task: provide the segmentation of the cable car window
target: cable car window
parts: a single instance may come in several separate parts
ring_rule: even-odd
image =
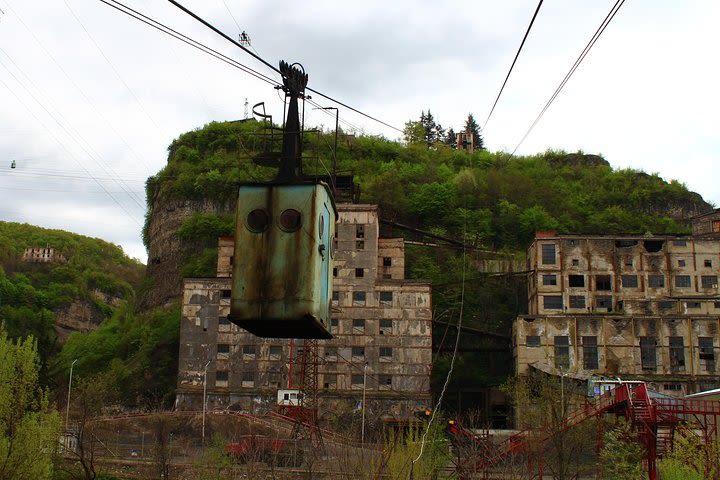
[[[269,224],[269,219],[268,215],[266,211],[262,209],[253,209],[248,215],[246,220],[247,228],[251,231],[257,233],[262,232],[266,230]]]
[[[322,241],[324,229],[324,217],[321,215],[319,218],[318,235]]]
[[[296,231],[300,228],[301,224],[301,215],[299,211],[292,209],[288,209],[283,211],[280,217],[280,228],[287,232],[292,232]]]

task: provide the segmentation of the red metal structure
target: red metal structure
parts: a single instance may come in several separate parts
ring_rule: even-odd
[[[459,463],[458,468],[460,479],[479,473],[487,477],[490,468],[509,456],[517,454],[528,454],[528,472],[532,469],[530,452],[535,448],[540,453],[537,460],[538,478],[543,479],[542,448],[543,444],[555,436],[589,419],[612,413],[626,418],[634,428],[643,447],[644,465],[649,480],[657,480],[657,459],[670,450],[675,429],[680,422],[694,421],[708,442],[717,436],[717,418],[720,413],[720,402],[685,398],[651,398],[645,382],[623,382],[617,387],[605,393],[593,401],[587,400],[584,405],[570,412],[561,425],[548,425],[538,428],[528,429],[515,434],[499,444],[490,446],[487,439],[475,437],[454,422],[449,425],[448,432],[456,441],[467,442],[472,441],[480,454]]]

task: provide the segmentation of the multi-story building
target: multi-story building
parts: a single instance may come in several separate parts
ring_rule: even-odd
[[[404,243],[402,239],[379,239],[379,225],[376,205],[340,204],[336,238],[334,242],[334,290],[332,299],[333,315],[330,327],[333,340],[318,340],[318,379],[320,412],[337,407],[337,401],[353,407],[365,392],[369,409],[399,417],[430,403],[431,333],[431,290],[429,282],[404,279]],[[182,409],[198,408],[201,404],[203,385],[206,381],[208,403],[210,407],[232,407],[261,411],[272,408],[276,400],[276,390],[288,388],[288,378],[298,372],[290,372],[290,355],[297,362],[297,350],[305,345],[299,340],[273,339],[259,338],[228,322],[234,243],[233,238],[219,239],[217,279],[185,279],[182,309],[177,406]]]
[[[528,251],[528,280],[529,314],[515,319],[513,335],[515,365],[517,374],[525,374],[531,366],[557,372],[644,379],[658,383],[659,389],[674,393],[688,392],[718,386],[720,369],[715,359],[720,345],[720,298],[718,286],[720,271],[720,239],[684,236],[595,236],[559,235],[554,232],[538,232]]]
[[[704,237],[711,237],[720,238],[720,207],[710,212],[696,216],[691,219],[693,236]]]
[[[36,263],[64,263],[66,260],[64,256],[56,251],[53,247],[47,246],[45,247],[29,247],[25,248],[22,258],[22,261]]]

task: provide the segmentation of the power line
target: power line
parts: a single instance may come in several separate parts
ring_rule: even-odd
[[[521,51],[529,34],[535,20],[541,7],[543,0],[539,0],[539,2],[529,25],[527,29],[513,61],[498,94],[485,122],[482,128],[484,131],[486,127],[497,104],[509,78]]]
[[[99,0],[103,3],[121,12],[152,27],[159,31],[175,38],[199,50],[249,74],[273,86],[277,86],[277,81],[203,44],[177,31],[150,17],[139,12],[116,0]]]
[[[553,102],[568,81],[592,48],[624,3],[625,0],[617,0],[603,21],[589,41],[553,94],[543,108],[513,151],[511,155],[514,155],[517,150],[537,124]]]
[[[94,45],[108,64],[122,84],[124,85],[126,89],[134,99],[145,115],[157,129],[159,132],[160,128],[157,123],[144,107],[142,103],[131,88],[129,86],[99,45],[70,6],[66,0],[63,0],[66,6],[72,15]]]
[[[274,71],[282,75],[279,69],[248,49],[191,11],[174,0],[167,0],[171,3],[176,6],[213,31],[238,47]],[[332,102],[342,106],[363,116],[376,122],[402,133],[403,130],[352,107],[336,99],[309,87],[306,87],[306,90],[321,96]]]

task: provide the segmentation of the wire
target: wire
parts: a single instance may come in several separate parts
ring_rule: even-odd
[[[529,34],[535,20],[541,7],[543,0],[539,0],[539,2],[529,25],[526,31],[522,41],[519,47],[505,79],[498,94],[485,122],[482,129],[485,130],[486,127],[497,104],[509,78],[521,51]]]
[[[423,433],[420,450],[417,457],[412,462],[410,472],[410,478],[412,478],[413,471],[415,463],[419,461],[423,454],[427,435],[436,416],[441,407],[443,399],[453,373],[455,362],[459,348],[463,319],[464,307],[465,285],[466,269],[467,261],[465,248],[463,249],[462,260],[462,279],[461,294],[458,321],[456,326],[457,332],[454,348],[448,372],[437,402],[428,423],[427,427]]]
[[[174,0],[167,0],[171,3],[176,6],[213,31],[238,47],[274,71],[281,74],[280,70],[269,63],[258,55],[254,53],[194,13]],[[363,116],[399,132],[403,134],[403,130],[352,107],[334,98],[324,94],[312,88],[306,87],[306,90],[321,96],[326,99],[351,110]]]
[[[531,132],[554,101],[560,92],[592,48],[624,3],[625,0],[617,0],[605,18],[581,53],[575,61],[575,62],[539,114],[510,155],[514,155],[515,153]]]
[[[281,75],[283,74],[279,69],[268,62],[258,55],[246,48],[242,45],[194,13],[179,3],[174,0],[167,0],[171,3],[198,21],[238,47],[265,65],[272,70]]]
[[[277,81],[203,44],[139,12],[116,0],[99,0],[103,3],[123,13],[187,44],[230,65],[243,71],[273,86],[277,86]]]
[[[94,45],[111,68],[117,77],[137,103],[145,115],[157,129],[159,132],[160,127],[150,114],[147,111],[142,103],[131,88],[129,86],[99,45],[70,6],[66,0],[63,0],[66,6],[72,15]]]

